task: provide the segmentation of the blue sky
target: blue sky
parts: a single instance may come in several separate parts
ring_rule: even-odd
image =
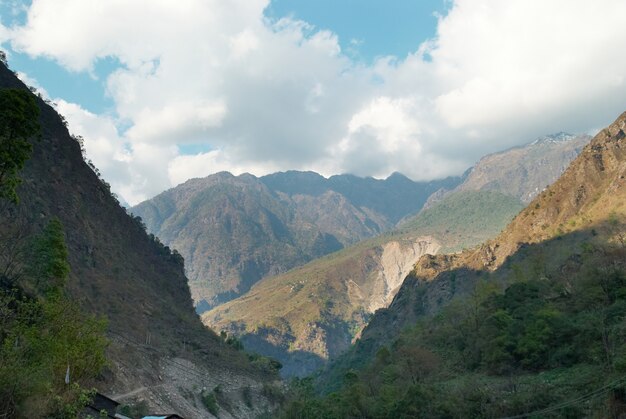
[[[615,52],[626,50],[626,3],[622,0],[541,0],[392,0],[310,0],[1,0],[0,5],[0,47],[9,53],[9,63],[30,84],[42,87],[57,104],[57,110],[67,118],[71,133],[84,136],[87,153],[116,192],[132,205],[186,180],[225,170],[260,175],[283,170],[313,170],[326,176],[343,173],[383,178],[397,170],[415,180],[429,180],[462,173],[483,155],[527,142],[551,132],[591,132],[605,126],[626,109],[626,55]]]
[[[313,1],[295,0],[273,0],[266,12],[267,17],[276,18],[292,15],[321,28],[328,28],[338,35],[343,49],[349,54],[357,59],[371,62],[376,56],[393,55],[402,58],[408,54],[415,52],[417,46],[428,38],[434,37],[437,23],[436,16],[444,14],[446,9],[446,0],[396,0],[392,1],[372,0],[317,0]]]
[[[264,13],[269,19],[276,20],[286,17],[293,17],[307,22],[320,29],[329,29],[338,35],[342,50],[354,60],[370,63],[377,57],[390,55],[401,57],[414,52],[419,44],[436,34],[436,16],[444,13],[446,0],[397,0],[393,1],[371,0],[272,0]],[[114,111],[114,103],[106,94],[106,77],[121,65],[118,61],[110,57],[97,60],[91,72],[77,72],[69,71],[52,60],[42,57],[31,57],[27,54],[11,50],[11,66],[14,70],[23,72],[36,81],[53,97],[58,97],[77,104],[92,112],[99,113]],[[17,13],[16,4],[31,5],[30,1],[18,1],[14,0],[0,3],[0,14],[4,25],[23,24],[26,19],[26,12]],[[206,150],[206,146],[182,146],[186,154]]]

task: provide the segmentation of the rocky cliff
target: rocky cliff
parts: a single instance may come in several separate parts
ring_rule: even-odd
[[[225,330],[240,337],[246,348],[279,359],[283,364],[282,374],[287,375],[306,375],[346,350],[358,335],[374,311],[390,302],[404,277],[408,274],[417,260],[424,254],[435,254],[440,245],[430,237],[406,237],[374,239],[330,255],[278,276],[266,278],[258,283],[245,295],[211,310],[202,316],[204,322],[217,330]]]

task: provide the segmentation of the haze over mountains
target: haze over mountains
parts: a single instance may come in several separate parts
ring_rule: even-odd
[[[590,138],[561,133],[483,158],[463,178],[419,184],[397,173],[386,180],[365,179],[347,175],[326,178],[311,172],[285,172],[257,178],[250,175],[234,176],[224,173],[190,181],[132,209],[143,218],[148,228],[185,256],[192,291],[200,313],[216,305],[216,309],[202,317],[207,325],[241,336],[247,348],[278,358],[284,365],[283,374],[306,374],[346,350],[376,309],[387,306],[411,267],[423,254],[457,250],[478,244],[495,235],[524,207],[519,198],[535,196],[546,185],[554,181]],[[317,257],[393,228],[398,223],[397,231],[347,249],[334,256],[314,261]],[[259,222],[261,213],[274,215],[275,224]],[[425,202],[430,194],[430,208],[412,217]],[[208,305],[203,300],[220,287],[221,291]],[[303,264],[314,259],[311,264],[283,275],[284,271]],[[223,304],[252,288],[249,293],[231,303]],[[230,230],[223,227],[238,224],[245,227]],[[246,262],[231,259],[233,254],[244,258]],[[254,286],[264,275],[269,278]],[[209,281],[194,278],[209,277]]]
[[[314,173],[293,171],[257,178],[248,174],[235,177],[228,173],[219,173],[203,179],[193,179],[131,209],[132,212],[143,219],[148,229],[168,245],[178,250],[185,259],[192,295],[200,312],[232,299],[250,289],[252,285],[264,276],[277,274],[304,263],[390,229],[402,217],[417,212],[432,193],[442,188],[451,189],[460,183],[460,177],[430,182],[414,182],[399,174],[395,174],[384,180],[346,175],[334,176],[328,179]]]

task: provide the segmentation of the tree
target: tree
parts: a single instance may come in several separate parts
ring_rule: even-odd
[[[0,89],[0,197],[18,203],[18,198],[16,190],[21,181],[17,174],[23,168],[26,161],[30,158],[32,151],[32,145],[28,140],[40,133],[40,126],[38,121],[39,109],[32,95],[28,91],[17,89]]]
[[[36,238],[32,247],[34,252],[31,263],[33,272],[31,273],[39,291],[45,293],[61,290],[65,284],[68,275],[70,271],[70,267],[67,260],[68,255],[63,226],[59,219],[53,218],[44,229],[42,233]]]
[[[54,218],[34,240],[31,252],[24,253],[22,263],[32,267],[28,275],[11,288],[0,287],[0,417],[30,418],[34,417],[61,418],[75,417],[89,399],[91,392],[82,386],[94,379],[105,365],[106,332],[106,320],[84,314],[78,304],[68,295],[65,285],[69,273],[68,254],[64,238],[63,224]],[[69,369],[69,383],[65,380]]]

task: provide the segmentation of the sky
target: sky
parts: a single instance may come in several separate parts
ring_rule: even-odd
[[[462,173],[482,156],[553,132],[592,133],[612,122],[626,107],[626,4],[623,0],[411,0],[106,0],[0,0],[0,48],[7,53],[10,67],[28,84],[38,88],[67,120],[72,133],[84,137],[88,155],[117,194],[132,206],[186,180],[225,170],[260,175],[285,170],[314,170],[326,176],[343,173],[383,178],[398,170],[414,180],[429,180]]]

